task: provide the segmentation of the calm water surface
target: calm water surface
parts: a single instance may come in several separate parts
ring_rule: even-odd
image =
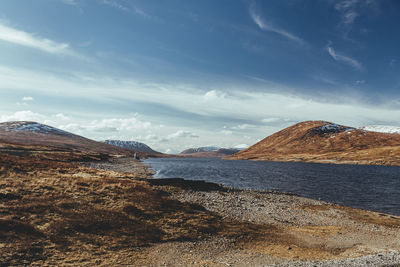
[[[339,165],[331,164],[297,163],[271,162],[239,161],[222,160],[215,158],[165,158],[161,159],[149,159],[144,161],[156,171],[155,178],[170,178],[177,177],[194,180],[202,180],[219,183],[228,186],[238,188],[246,188],[260,190],[276,190],[295,193],[303,196],[327,201],[354,207],[385,212],[400,215],[400,167],[384,166]]]

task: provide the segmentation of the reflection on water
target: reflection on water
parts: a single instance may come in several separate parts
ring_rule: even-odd
[[[202,180],[219,183],[228,186],[238,188],[247,188],[259,190],[276,190],[295,193],[303,196],[360,208],[385,212],[400,215],[400,167],[383,166],[344,165],[326,164],[270,162],[240,161],[231,161],[214,158],[159,158],[145,160],[156,172],[155,178],[164,178],[177,177],[195,180]]]

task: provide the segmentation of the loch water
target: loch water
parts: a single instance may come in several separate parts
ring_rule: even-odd
[[[216,158],[152,158],[144,161],[156,172],[154,178],[182,178],[192,180],[201,180],[218,183],[231,187],[243,189],[266,190],[274,190],[293,193],[306,197],[313,198],[348,206],[400,215],[400,167],[390,166],[346,165],[310,163],[276,162],[267,162],[227,160]]]

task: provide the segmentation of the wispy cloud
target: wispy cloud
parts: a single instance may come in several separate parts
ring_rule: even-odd
[[[168,135],[167,139],[186,138],[198,138],[199,136],[189,131],[179,130],[178,131],[172,134]]]
[[[67,43],[59,43],[49,39],[45,38],[39,37],[31,33],[16,29],[5,25],[0,23],[0,40],[3,41],[23,46],[29,47],[53,54],[74,54]]]
[[[356,7],[359,1],[360,0],[345,0],[339,2],[335,5],[335,9],[341,13],[341,24],[342,24],[347,27],[351,27],[355,20],[358,16],[359,15],[355,10]]]
[[[203,97],[204,101],[211,101],[219,99],[222,99],[226,97],[226,93],[221,92],[216,90],[211,90],[207,92],[206,92]]]
[[[139,136],[148,137],[145,141],[155,145],[155,149],[164,150],[173,146],[180,150],[193,145],[201,146],[218,142],[229,147],[239,143],[247,142],[252,143],[284,127],[289,123],[312,119],[321,119],[348,125],[361,126],[365,124],[394,123],[393,118],[400,116],[399,104],[391,99],[384,99],[379,103],[373,105],[363,102],[363,96],[335,95],[329,96],[329,100],[285,94],[285,90],[273,90],[277,92],[247,91],[248,86],[240,86],[231,90],[226,98],[217,97],[205,103],[202,98],[206,95],[203,87],[194,85],[145,83],[135,80],[127,80],[113,79],[95,75],[92,80],[71,80],[63,76],[53,76],[46,73],[34,73],[30,70],[4,68],[0,67],[0,90],[16,93],[19,97],[44,95],[56,103],[66,98],[84,100],[87,104],[75,110],[74,106],[60,107],[56,104],[37,108],[32,101],[30,111],[9,114],[4,110],[6,101],[14,99],[7,94],[0,100],[0,120],[32,120],[42,122],[49,121],[49,124],[79,134],[99,140],[104,139],[113,139],[136,140]],[[157,106],[162,114],[168,114],[172,107],[180,107],[176,116],[164,115],[157,118],[152,107]],[[209,91],[225,92],[224,86],[208,85]],[[61,116],[51,116],[63,112],[70,120],[61,121]],[[205,120],[207,125],[197,122],[198,117]],[[115,105],[122,109],[113,115]],[[141,116],[128,115],[140,110]],[[45,112],[44,117],[37,114],[38,110]],[[243,141],[246,136],[251,136],[250,141]],[[105,114],[112,117],[104,118]],[[167,125],[162,128],[157,125]],[[227,125],[226,129],[220,126]],[[137,106],[140,102],[144,105]],[[179,114],[185,114],[181,118]]]
[[[60,2],[67,5],[78,6],[78,2],[77,4],[76,0],[59,0]]]
[[[340,23],[347,31],[350,31],[357,18],[360,16],[360,13],[365,13],[365,8],[373,11],[377,10],[381,1],[371,0],[344,0],[337,2],[333,7],[340,13],[341,17]],[[366,32],[368,29],[363,29],[362,31]]]
[[[305,43],[305,41],[299,37],[289,32],[278,27],[272,25],[265,22],[254,6],[255,5],[251,5],[249,10],[251,18],[258,27],[263,30],[266,31],[270,32],[275,33],[281,36],[302,45],[306,44]]]
[[[24,96],[22,99],[22,101],[32,101],[35,99],[32,97],[28,96]]]
[[[109,6],[120,10],[126,12],[140,15],[141,16],[147,18],[152,18],[150,17],[152,16],[145,12],[141,9],[136,6],[133,6],[131,2],[127,1],[119,0],[102,0],[102,3]]]
[[[328,45],[327,48],[327,50],[330,55],[334,60],[342,62],[352,66],[355,68],[360,70],[363,69],[363,65],[358,61],[350,57],[340,54],[337,53],[334,49],[334,48]]]

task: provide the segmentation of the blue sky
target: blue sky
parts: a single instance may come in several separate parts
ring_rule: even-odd
[[[184,0],[155,1],[101,0],[1,0],[0,6],[0,121],[21,120],[33,120],[48,124],[98,140],[110,138],[142,141],[163,152],[177,152],[192,146],[216,145],[230,147],[252,144],[272,133],[299,121],[320,119],[353,126],[379,124],[400,126],[400,29],[400,2],[393,0],[314,0],[261,1],[251,0]]]

